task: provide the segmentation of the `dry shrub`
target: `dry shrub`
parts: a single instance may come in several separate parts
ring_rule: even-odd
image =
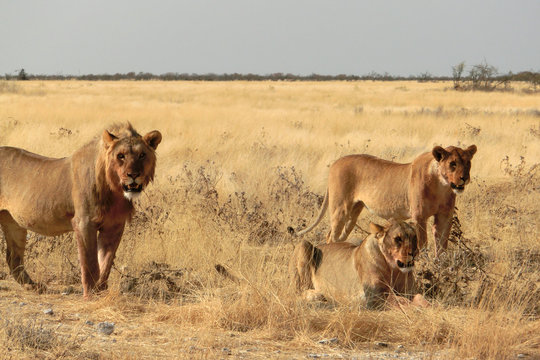
[[[449,248],[437,258],[429,248],[422,252],[418,259],[416,267],[416,276],[421,290],[425,295],[446,305],[462,305],[467,302],[470,302],[473,290],[471,285],[476,282],[487,277],[485,269],[487,260],[486,255],[481,252],[479,245],[473,244],[471,240],[465,237],[461,229],[461,225],[457,213],[455,213],[452,220],[452,224],[449,239]]]
[[[194,213],[203,224],[206,233],[217,238],[240,237],[247,239],[255,245],[270,244],[278,244],[282,239],[290,240],[285,227],[290,224],[307,224],[305,208],[318,209],[314,204],[321,204],[323,198],[309,190],[295,168],[277,167],[271,171],[276,175],[269,180],[268,192],[263,199],[255,194],[244,191],[234,191],[226,194],[220,189],[219,184],[224,175],[222,170],[212,161],[208,161],[203,165],[186,162],[177,176],[168,178],[166,190],[154,191],[148,196],[153,199],[151,204],[136,213],[132,225],[127,231],[138,236],[152,229],[159,233],[170,217],[170,207],[177,210],[176,216],[192,217]],[[234,182],[235,173],[226,174],[236,187],[241,189],[241,185]]]
[[[172,299],[180,299],[183,301],[193,301],[194,295],[196,291],[201,289],[202,284],[192,269],[171,269],[169,265],[152,261],[144,267],[137,275],[127,274],[121,274],[120,288],[123,293],[134,295],[141,299],[151,299],[168,302]]]
[[[44,327],[43,323],[38,323],[34,320],[28,320],[28,321],[17,319],[4,319],[0,330],[2,333],[5,343],[5,347],[18,350],[25,351],[39,350],[42,351],[49,351],[57,347],[62,343],[55,331],[49,328]]]

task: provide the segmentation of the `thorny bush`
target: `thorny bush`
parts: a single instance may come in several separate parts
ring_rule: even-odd
[[[485,264],[486,266],[486,257],[480,250],[478,245],[473,245],[469,238],[464,237],[461,227],[456,208],[456,212],[453,217],[448,249],[437,258],[434,256],[433,252],[428,249],[424,250],[419,256],[416,267],[416,275],[419,286],[425,295],[442,303],[448,305],[453,305],[462,304],[467,301],[471,301],[471,296],[473,292],[472,284],[486,277]]]

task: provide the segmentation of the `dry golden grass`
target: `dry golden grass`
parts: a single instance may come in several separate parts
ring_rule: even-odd
[[[27,267],[33,276],[49,283],[52,292],[40,296],[23,290],[9,277],[0,282],[0,338],[9,357],[74,358],[217,358],[229,355],[248,358],[287,358],[318,354],[383,358],[399,344],[406,346],[401,356],[443,358],[514,358],[519,354],[540,357],[539,287],[540,283],[540,169],[540,95],[523,93],[516,83],[514,92],[454,92],[449,83],[384,82],[129,82],[0,82],[0,144],[20,147],[49,156],[67,156],[111,122],[129,120],[141,132],[159,128],[164,138],[158,149],[157,179],[137,204],[138,213],[124,235],[113,270],[110,292],[87,303],[81,298],[75,245],[70,234],[53,239],[32,234],[27,251]],[[472,183],[457,203],[463,232],[462,240],[469,250],[455,244],[447,256],[438,263],[427,250],[422,263],[437,278],[428,294],[438,306],[427,310],[360,311],[342,306],[317,307],[301,303],[288,286],[287,265],[294,243],[285,228],[311,222],[325,189],[328,165],[343,154],[367,153],[405,163],[437,144],[466,146],[474,143],[479,147],[472,166]],[[115,321],[116,331],[110,336],[99,335],[86,321]],[[312,234],[311,240],[320,241],[327,229],[325,220]],[[215,264],[222,264],[236,279],[232,280],[215,272]],[[358,224],[364,228],[371,217],[365,212]],[[317,344],[318,339],[338,339],[329,345]],[[51,306],[55,312],[51,317],[40,310]],[[390,343],[390,348],[376,347],[375,342]]]

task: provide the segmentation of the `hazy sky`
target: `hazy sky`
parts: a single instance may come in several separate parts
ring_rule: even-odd
[[[173,1],[107,0],[80,1],[74,0],[0,0],[0,74],[13,72],[22,67],[31,74],[70,74],[148,72],[159,74],[167,72],[190,73],[247,73],[266,74],[279,72],[303,75],[314,73],[331,75],[342,74],[364,75],[373,71],[395,75],[416,75],[426,72],[436,75],[451,75],[451,67],[462,61],[470,65],[486,61],[501,72],[531,70],[540,71],[540,0],[448,0],[444,1],[426,0],[361,1],[321,0],[177,0]]]

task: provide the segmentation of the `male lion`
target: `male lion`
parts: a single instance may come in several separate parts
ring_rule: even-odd
[[[289,269],[293,276],[298,290],[305,290],[304,296],[307,300],[326,299],[331,299],[341,302],[347,302],[354,301],[369,309],[380,309],[388,305],[407,304],[411,303],[406,297],[412,297],[414,290],[414,279],[412,270],[414,266],[414,258],[417,251],[416,232],[413,226],[403,222],[398,222],[392,219],[389,226],[384,228],[371,222],[370,226],[371,234],[358,245],[349,242],[331,243],[314,247],[311,243],[304,241],[297,245],[290,262]],[[430,306],[422,295],[418,294],[413,297],[412,304],[420,306]]]
[[[435,254],[441,249],[446,249],[455,202],[456,195],[461,193],[470,180],[471,159],[478,149],[474,144],[465,149],[452,146],[445,148],[436,145],[432,151],[421,154],[412,163],[404,164],[396,163],[368,155],[351,155],[340,158],[330,167],[328,186],[324,201],[316,220],[312,225],[296,234],[302,235],[313,229],[321,220],[328,206],[331,219],[331,229],[327,236],[327,242],[345,241],[356,224],[357,219],[364,207],[382,218],[394,218],[400,220],[412,219],[417,224],[418,242],[419,248],[423,248],[427,240],[426,221],[430,216],[434,216],[433,232],[435,240]],[[290,233],[294,233],[293,229],[289,228]]]
[[[98,291],[106,289],[110,270],[127,220],[131,218],[133,211],[132,201],[153,178],[156,161],[155,151],[162,138],[160,131],[152,131],[142,136],[128,123],[121,125],[115,125],[104,131],[102,135],[79,149],[71,157],[57,159],[45,157],[12,147],[0,147],[0,223],[7,245],[6,257],[11,273],[19,283],[41,290],[43,285],[34,283],[23,267],[27,229],[50,237],[74,230],[78,245],[84,297],[88,297],[92,290]]]

